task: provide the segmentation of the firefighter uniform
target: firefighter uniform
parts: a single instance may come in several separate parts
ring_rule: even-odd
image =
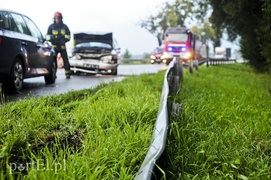
[[[54,15],[54,23],[52,23],[49,27],[47,32],[46,39],[47,40],[51,42],[56,53],[56,54],[60,53],[62,57],[64,64],[65,74],[67,78],[70,78],[71,72],[65,43],[69,41],[70,39],[70,31],[67,25],[63,23],[62,18],[62,14],[58,12],[57,11]],[[56,19],[56,18],[60,18],[60,20],[57,24]]]

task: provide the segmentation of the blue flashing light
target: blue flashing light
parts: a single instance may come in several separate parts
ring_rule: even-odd
[[[172,47],[168,47],[168,51],[172,51],[174,49]]]
[[[181,49],[182,52],[186,51],[186,49],[187,48],[183,47]]]

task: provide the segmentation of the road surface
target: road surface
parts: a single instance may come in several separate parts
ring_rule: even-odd
[[[55,84],[46,85],[43,77],[32,78],[24,80],[24,86],[23,90],[19,93],[4,95],[4,101],[15,101],[29,97],[35,97],[66,93],[70,91],[86,89],[93,88],[103,83],[108,83],[112,81],[121,81],[126,77],[130,75],[137,75],[145,73],[150,74],[157,73],[158,71],[167,69],[167,66],[164,64],[144,64],[140,65],[120,65],[118,69],[118,76],[108,75],[104,75],[96,74],[98,75],[83,74],[73,75],[70,79],[66,79],[64,72],[64,69],[58,69],[57,74],[57,78]]]

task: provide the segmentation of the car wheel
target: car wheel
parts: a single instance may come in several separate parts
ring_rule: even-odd
[[[112,75],[117,75],[118,73],[117,69],[115,70],[113,70]]]
[[[55,83],[56,78],[57,76],[56,77],[57,69],[57,63],[53,60],[50,68],[49,73],[48,75],[44,76],[46,84],[51,84]]]
[[[7,86],[6,88],[10,91],[20,91],[22,89],[23,85],[23,65],[20,59],[16,58],[11,70],[11,73],[9,79],[7,81]]]

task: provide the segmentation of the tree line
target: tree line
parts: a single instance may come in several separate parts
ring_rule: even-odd
[[[163,43],[163,37],[164,33],[168,27],[185,27],[190,29],[201,36],[203,41],[210,41],[214,47],[220,46],[223,34],[227,34],[228,40],[232,42],[238,39],[242,57],[247,60],[254,69],[261,72],[270,72],[271,68],[271,0],[190,0],[174,0],[163,3],[157,7],[158,10],[156,14],[151,14],[147,17],[139,21],[139,25],[148,31],[157,38],[158,46]],[[198,25],[191,25],[194,21]]]

